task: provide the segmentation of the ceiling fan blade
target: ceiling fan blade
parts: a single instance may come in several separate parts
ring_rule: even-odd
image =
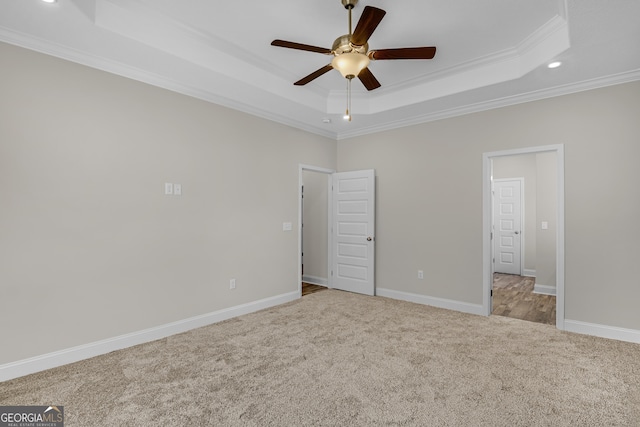
[[[297,86],[305,85],[315,79],[333,69],[333,67],[330,63],[305,77],[294,83],[294,85],[299,85]]]
[[[364,68],[359,74],[358,77],[365,87],[369,91],[379,88],[381,85],[376,78],[368,68]]]
[[[326,48],[318,47],[299,43],[291,42],[277,39],[273,41],[272,40],[271,45],[281,47],[300,50],[313,52],[325,54],[331,54],[331,50]]]
[[[409,48],[401,48],[389,49],[373,50],[368,53],[369,58],[373,60],[385,60],[408,59],[432,59],[435,55],[436,51],[436,47],[411,47]]]
[[[370,6],[366,6],[352,35],[351,40],[351,44],[358,46],[364,46],[379,24],[385,15],[387,11]]]

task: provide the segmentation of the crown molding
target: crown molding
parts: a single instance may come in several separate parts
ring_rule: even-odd
[[[570,48],[568,23],[563,17],[556,15],[513,47],[497,52],[405,82],[384,89],[368,95],[357,110],[362,114],[375,114],[429,101],[451,95],[520,78],[566,50]],[[332,91],[329,95],[327,102],[328,113],[337,114],[343,110],[344,102],[339,91]]]
[[[342,132],[337,135],[337,139],[341,140],[400,128],[484,111],[555,97],[636,81],[640,80],[640,69],[632,71],[579,82],[502,98],[471,104],[412,117],[352,131]]]
[[[30,35],[0,27],[0,41],[89,67],[172,91],[251,115],[332,139],[336,140],[337,134],[320,126],[312,126],[302,121],[275,113],[268,109],[257,107],[193,86],[184,84],[177,80],[106,58],[81,51]],[[324,113],[319,111],[319,117]]]
[[[640,80],[640,69],[632,71],[526,93],[413,116],[376,125],[337,132],[322,127],[320,119],[326,112],[318,111],[319,122],[317,127],[294,118],[274,113],[272,109],[264,108],[235,100],[194,86],[184,84],[177,80],[106,58],[88,53],[6,28],[0,28],[0,40],[21,47],[128,78],[193,97],[238,111],[334,140],[340,140],[458,116],[523,103]],[[281,97],[281,102],[292,102]]]

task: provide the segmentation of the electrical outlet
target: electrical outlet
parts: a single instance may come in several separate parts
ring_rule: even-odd
[[[230,289],[235,289],[236,287],[236,279],[231,279],[230,282]]]
[[[419,270],[418,273],[418,279],[424,279],[424,274],[422,270]]]

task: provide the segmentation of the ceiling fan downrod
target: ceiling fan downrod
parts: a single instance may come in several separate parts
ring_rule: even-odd
[[[348,26],[349,30],[348,32],[349,38],[351,37],[352,33],[352,10],[356,5],[358,1],[359,0],[341,0],[342,5],[348,10]]]

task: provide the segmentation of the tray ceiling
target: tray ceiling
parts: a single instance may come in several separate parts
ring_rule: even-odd
[[[491,0],[483,1],[418,0],[392,1],[361,0],[354,10],[354,25],[366,4],[388,11],[369,41],[370,49],[437,45],[438,51],[433,60],[373,61],[369,67],[383,86],[368,93],[357,80],[353,82],[352,122],[342,121],[346,100],[346,81],[335,69],[305,86],[295,86],[291,83],[330,62],[330,57],[315,53],[272,47],[270,41],[280,39],[330,48],[335,38],[348,32],[347,13],[338,0],[300,2],[291,0],[228,2],[197,0],[61,0],[51,5],[38,0],[6,0],[0,7],[0,40],[25,47],[186,94],[335,139],[339,139],[510,104],[640,79],[640,2],[632,0]],[[563,61],[561,67],[549,70],[546,65],[553,60]]]

